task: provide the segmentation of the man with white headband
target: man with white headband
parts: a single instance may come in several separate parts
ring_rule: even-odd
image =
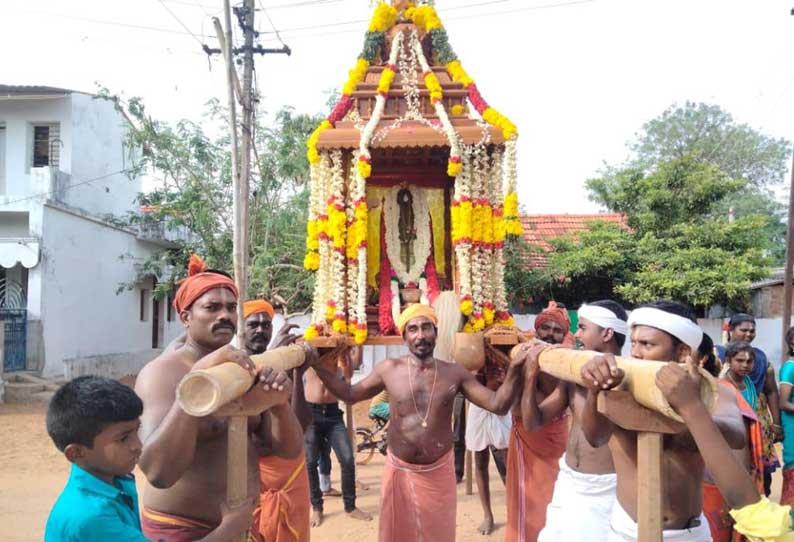
[[[637,516],[637,501],[638,487],[636,433],[616,426],[597,412],[597,393],[618,386],[624,377],[623,371],[618,368],[613,354],[606,354],[594,358],[582,368],[581,377],[590,385],[582,422],[584,433],[591,445],[600,446],[608,441],[617,475],[617,504],[613,506],[607,542],[636,541],[638,535]],[[702,513],[702,502],[704,463],[690,432],[685,432],[664,438],[663,468],[663,540],[679,542],[710,542],[712,538],[707,521]],[[638,360],[669,361],[687,364],[689,377],[698,381],[701,377],[690,357],[702,340],[703,334],[688,308],[676,303],[660,301],[635,309],[628,320],[631,340],[631,355]],[[732,449],[740,449],[744,446],[745,430],[734,396],[721,386],[713,415],[714,420]]]
[[[612,509],[616,496],[616,474],[608,446],[593,447],[587,441],[582,430],[582,415],[586,408],[587,389],[572,383],[561,381],[550,395],[538,402],[542,394],[534,383],[540,371],[534,349],[527,360],[525,389],[522,416],[525,428],[529,431],[534,431],[556,419],[570,407],[573,416],[565,454],[559,461],[560,470],[554,486],[553,498],[546,511],[546,524],[538,537],[538,542],[577,542],[583,540],[606,540]],[[574,338],[584,349],[600,353],[618,355],[625,341],[627,332],[627,314],[619,304],[610,300],[603,300],[584,305],[578,311],[578,328]]]

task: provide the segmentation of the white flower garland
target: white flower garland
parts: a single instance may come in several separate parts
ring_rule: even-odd
[[[504,183],[504,193],[508,194],[516,192],[517,188],[517,139],[514,138],[505,142],[504,173],[505,182]]]
[[[493,289],[493,301],[497,312],[508,311],[505,285],[504,281],[505,265],[503,245],[503,241],[495,246],[493,260],[493,274],[494,278]],[[502,208],[504,196],[503,188],[504,158],[504,154],[502,148],[497,148],[493,154],[493,167],[491,175],[494,205]],[[494,236],[498,240],[497,233],[500,229],[504,230],[503,218],[501,217],[495,221],[494,227],[495,231]],[[502,238],[505,234],[501,233]]]
[[[338,320],[339,315],[346,316],[346,258],[345,251],[346,245],[342,241],[341,251],[337,246],[332,249],[333,270],[331,277],[333,292],[332,299],[335,304],[335,310],[334,323]],[[343,172],[343,164],[342,160],[343,154],[341,150],[332,150],[331,155],[330,187],[329,202],[332,197],[336,203],[342,205],[345,209],[345,180]],[[341,234],[344,240],[345,230],[336,234]],[[340,328],[334,328],[341,332]],[[344,323],[346,331],[346,321]],[[341,323],[336,325],[341,327]]]
[[[456,264],[458,269],[459,293],[461,300],[472,299],[472,254],[470,242],[460,242],[455,245]],[[470,200],[472,197],[471,185],[472,165],[469,152],[464,152],[462,158],[462,168],[460,173],[456,178],[454,186],[454,202],[459,203],[467,199]]]
[[[404,285],[412,282],[418,284],[431,251],[431,238],[429,209],[422,189],[411,185],[410,190],[413,197],[412,205],[414,216],[414,227],[416,231],[416,238],[414,244],[414,262],[410,268],[406,268],[403,264],[400,257],[399,220],[400,213],[399,208],[398,195],[402,187],[397,184],[390,189],[385,198],[383,211],[384,215],[386,245],[387,255],[391,265],[399,281]]]
[[[322,237],[319,240],[319,252],[320,262],[315,281],[312,321],[318,328],[326,323],[326,306],[332,295],[333,291],[330,280],[332,260],[330,242]],[[330,157],[327,151],[321,151],[319,163],[311,168],[313,189],[313,196],[315,196],[316,218],[320,229],[319,216],[325,214],[325,207],[330,189],[330,170],[329,163]],[[327,222],[323,221],[323,227],[327,227]]]
[[[386,102],[386,96],[377,93],[375,97],[375,106],[367,123],[361,131],[359,146],[359,161],[363,158],[368,162],[371,160],[371,154],[369,148],[375,131],[381,120]],[[390,55],[388,60],[388,64],[395,65],[399,50],[401,50],[404,37],[403,32],[397,32],[392,41]]]
[[[433,104],[436,114],[440,121],[447,139],[450,145],[450,159],[461,160],[461,153],[460,140],[459,136],[451,122],[444,106],[443,100],[438,100]],[[411,46],[424,74],[432,70],[426,58],[421,44],[416,33],[412,33],[411,38]]]

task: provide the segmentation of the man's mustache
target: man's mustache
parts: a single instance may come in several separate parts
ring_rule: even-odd
[[[229,329],[233,331],[237,330],[236,329],[235,325],[230,321],[221,321],[213,326],[212,329],[213,332],[224,328]]]
[[[416,347],[429,346],[427,347],[433,346],[431,342],[425,340],[421,340],[414,343]]]
[[[252,336],[252,340],[255,341],[262,340],[260,341],[265,341],[266,339],[265,335],[261,333],[257,333]]]

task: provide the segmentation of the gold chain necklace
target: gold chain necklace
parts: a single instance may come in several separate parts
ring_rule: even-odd
[[[409,386],[414,406],[417,414],[422,421],[421,426],[426,429],[427,425],[427,420],[430,414],[436,384],[437,372],[437,359],[434,358],[434,378],[426,414],[423,418],[420,413],[415,399],[412,382],[411,371],[413,363],[409,361]]]

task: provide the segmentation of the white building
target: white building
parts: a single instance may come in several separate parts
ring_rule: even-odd
[[[173,246],[164,228],[133,229],[116,225],[107,219],[136,209],[135,199],[141,188],[140,179],[128,173],[132,157],[124,142],[125,122],[110,101],[88,94],[49,87],[27,87],[0,85],[0,318],[6,331],[4,370],[33,370],[48,376],[64,374],[69,377],[88,372],[117,374],[135,370],[180,331],[179,317],[162,302],[152,299],[154,276],[141,281],[132,289],[116,293],[122,283],[134,283],[138,274],[135,266],[159,247]]]

